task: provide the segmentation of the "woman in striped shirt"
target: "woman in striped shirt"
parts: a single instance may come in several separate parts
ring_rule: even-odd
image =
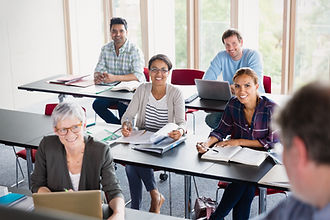
[[[185,105],[183,96],[180,90],[170,84],[167,84],[167,78],[172,67],[172,63],[166,55],[159,54],[152,57],[149,61],[148,67],[151,79],[151,83],[145,83],[138,87],[125,113],[122,118],[122,134],[125,136],[130,136],[132,128],[126,125],[127,122],[132,122],[136,118],[136,127],[139,129],[145,129],[151,131],[157,131],[165,125],[171,122],[176,123],[180,128],[169,133],[169,136],[175,140],[179,139],[184,134],[186,129],[185,116]],[[136,209],[140,208],[142,197],[142,180],[151,197],[151,201],[150,212],[160,213],[160,209],[165,199],[157,190],[153,169],[134,166],[130,165],[125,166],[129,184],[131,197],[131,208]]]
[[[235,92],[235,97],[231,98],[226,106],[225,110],[218,127],[211,132],[207,141],[197,143],[196,147],[199,153],[205,153],[209,147],[216,146],[224,147],[237,146],[237,145],[255,148],[262,150],[267,150],[273,147],[274,143],[278,142],[278,137],[271,130],[270,126],[271,118],[275,106],[275,103],[264,96],[259,96],[258,91],[258,78],[255,72],[249,68],[240,68],[233,77]],[[220,203],[215,212],[211,215],[210,219],[223,219],[233,208],[233,219],[249,219],[250,207],[255,194],[256,186],[250,183],[236,182],[228,185],[223,195]],[[225,140],[228,135],[231,135],[231,139]]]

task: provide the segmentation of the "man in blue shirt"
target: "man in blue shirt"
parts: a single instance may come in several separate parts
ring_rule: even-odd
[[[261,58],[259,53],[251,49],[243,49],[243,40],[241,34],[237,30],[233,29],[229,29],[223,33],[222,37],[222,41],[225,46],[226,50],[220,51],[216,56],[211,62],[210,66],[204,75],[203,79],[212,80],[218,80],[222,73],[223,80],[229,82],[233,87],[233,81],[232,79],[237,70],[243,67],[249,67],[255,71],[258,77],[258,81],[259,87],[258,91],[264,94],[263,79],[263,68]],[[220,121],[223,112],[215,112],[207,114],[205,121],[212,129],[216,128]]]
[[[144,58],[140,49],[138,48],[127,39],[127,23],[125,19],[121,18],[112,18],[110,24],[110,33],[112,38],[111,42],[103,46],[98,63],[95,69],[94,78],[95,84],[110,83],[118,81],[130,81],[137,80],[141,82],[145,82],[145,77],[143,72],[144,66]],[[97,98],[93,104],[94,111],[103,119],[108,123],[120,124],[120,120],[127,108],[128,104],[124,102],[108,98]],[[114,106],[118,109],[120,119],[118,118],[107,108]]]
[[[259,216],[258,219],[277,220],[286,220],[297,219],[301,220],[314,219],[320,220],[330,219],[330,189],[329,185],[330,181],[330,119],[329,115],[330,109],[330,87],[329,83],[314,82],[305,86],[300,89],[280,112],[277,117],[276,121],[280,128],[281,137],[284,148],[283,153],[283,160],[291,186],[292,191],[294,196],[290,197],[273,210],[268,213],[267,216]]]

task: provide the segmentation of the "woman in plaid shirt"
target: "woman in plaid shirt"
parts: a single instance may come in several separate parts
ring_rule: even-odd
[[[270,128],[271,118],[274,108],[276,104],[264,96],[259,96],[257,91],[259,86],[256,73],[251,68],[241,68],[236,73],[233,78],[236,96],[230,99],[225,109],[224,113],[220,122],[216,129],[211,132],[207,141],[197,143],[196,147],[199,153],[205,153],[209,147],[215,146],[222,147],[239,146],[251,147],[255,149],[266,150],[272,148],[275,143],[278,142],[278,138]],[[223,219],[233,208],[233,219],[249,219],[250,207],[255,194],[256,186],[249,183],[239,182],[229,184],[226,188],[220,203],[215,212],[211,215],[210,219]],[[231,135],[231,139],[225,140],[228,135]]]

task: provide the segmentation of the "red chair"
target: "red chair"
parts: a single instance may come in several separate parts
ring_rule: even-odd
[[[18,185],[24,181],[24,175],[19,161],[19,158],[26,160],[26,149],[21,150],[18,152],[17,153],[14,146],[13,149],[16,156],[16,184],[15,184],[12,186],[16,185],[18,188]],[[45,109],[45,115],[50,116],[52,113],[54,109],[57,105],[57,103],[53,103],[55,104],[46,104]],[[36,149],[32,149],[31,151],[32,163],[36,162],[35,161],[35,156],[37,151]],[[23,180],[19,181],[18,180],[18,166],[19,166],[23,179]]]
[[[204,74],[204,72],[199,70],[191,69],[175,69],[172,71],[171,82],[174,85],[195,85],[195,83],[194,79],[202,79]],[[194,112],[199,111],[196,109],[192,109],[188,108],[187,110],[186,108],[186,114],[192,114],[193,116],[193,131],[195,135],[195,117]]]
[[[266,93],[271,93],[271,77],[269,76],[264,76],[263,78],[263,82],[264,88]]]
[[[266,195],[270,195],[279,193],[283,193],[286,197],[287,196],[286,191],[280,190],[278,189],[266,188]],[[218,187],[216,193],[216,202],[218,205],[218,191],[221,189],[225,189],[229,184],[228,182],[220,181],[218,183]],[[255,194],[255,196],[260,196],[260,192],[259,188],[257,188]],[[261,204],[259,201],[259,212],[261,215]]]

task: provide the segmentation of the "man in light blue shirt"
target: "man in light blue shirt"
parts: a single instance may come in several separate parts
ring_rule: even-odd
[[[293,97],[279,113],[275,120],[280,129],[281,137],[284,148],[283,153],[283,160],[294,196],[288,198],[264,216],[257,217],[257,219],[278,220],[293,220],[297,219],[302,220],[326,220],[330,219],[330,140],[329,132],[330,130],[330,119],[329,115],[330,109],[330,87],[329,83],[314,82],[303,87],[295,93]]]
[[[259,53],[251,49],[243,49],[243,40],[241,34],[237,30],[233,29],[229,29],[223,33],[222,37],[222,41],[225,46],[226,50],[219,52],[216,56],[211,62],[210,66],[204,75],[202,79],[213,80],[217,80],[221,74],[224,81],[228,81],[233,87],[233,81],[232,79],[237,70],[243,67],[249,67],[257,73],[258,77],[259,89],[257,90],[261,93],[264,93],[263,80],[263,68],[261,58]],[[212,129],[216,128],[222,116],[222,112],[215,112],[207,115],[205,121]]]
[[[110,83],[118,81],[128,81],[137,80],[141,82],[145,82],[145,77],[143,72],[144,66],[144,58],[140,49],[138,48],[127,39],[127,23],[125,19],[121,18],[112,18],[110,24],[110,30],[112,41],[103,47],[100,55],[99,60],[94,72],[94,78],[95,84],[106,83]],[[93,103],[93,109],[98,115],[108,123],[119,124],[122,116],[128,107],[127,103],[115,99],[105,98],[97,98]],[[115,106],[118,110],[119,114],[119,119],[107,108]]]

